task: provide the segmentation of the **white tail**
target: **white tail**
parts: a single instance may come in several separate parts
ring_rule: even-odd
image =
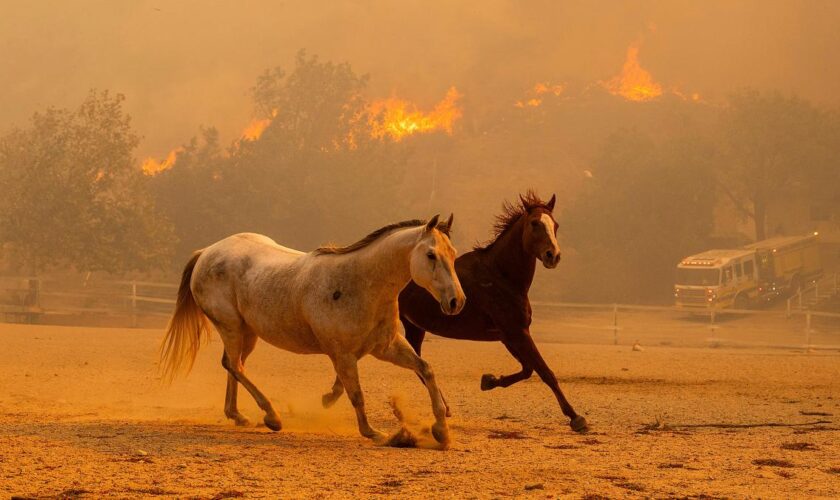
[[[188,373],[191,369],[203,340],[208,336],[206,317],[195,301],[190,286],[192,273],[201,252],[194,253],[184,269],[179,289],[174,313],[168,324],[167,331],[160,348],[160,362],[159,367],[164,381],[171,382],[178,374]]]

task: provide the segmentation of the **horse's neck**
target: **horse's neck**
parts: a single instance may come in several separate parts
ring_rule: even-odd
[[[520,217],[509,230],[502,234],[488,251],[489,264],[499,271],[502,276],[518,291],[527,294],[534,277],[536,265],[536,258],[526,252],[523,243],[524,217]]]
[[[416,244],[423,226],[401,229],[394,231],[375,242],[368,247],[352,255],[357,256],[359,268],[363,270],[370,284],[368,289],[375,292],[384,300],[396,299],[399,293],[408,283],[411,279],[410,266],[410,253]]]

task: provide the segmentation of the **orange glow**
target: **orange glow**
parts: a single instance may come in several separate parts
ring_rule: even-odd
[[[560,96],[563,92],[565,90],[565,86],[561,84],[553,85],[546,83],[537,83],[534,87],[533,91],[536,95],[540,95],[548,93],[551,93],[556,96]]]
[[[437,104],[432,111],[425,113],[417,109],[416,105],[400,98],[392,97],[387,99],[375,101],[369,107],[369,122],[372,137],[381,139],[387,136],[396,141],[400,141],[406,136],[417,133],[429,133],[437,131],[444,131],[451,135],[454,122],[462,117],[462,110],[456,103],[462,96],[454,86],[448,90],[444,99]]]
[[[662,87],[654,81],[652,75],[646,70],[641,67],[638,61],[639,45],[631,45],[628,49],[625,63],[620,74],[606,82],[599,82],[602,87],[612,94],[623,97],[628,100],[635,101],[646,101],[654,99],[662,95]]]
[[[183,148],[178,148],[171,151],[163,161],[159,163],[155,158],[150,157],[145,160],[142,165],[142,170],[145,175],[152,176],[156,175],[173,167],[177,159],[178,154],[183,151]]]
[[[243,131],[240,137],[242,140],[255,141],[259,138],[272,121],[277,115],[277,109],[273,110],[270,118],[260,119],[253,120]]]
[[[561,95],[565,90],[565,86],[562,84],[553,85],[549,83],[543,83],[541,82],[534,85],[533,89],[528,94],[534,96],[523,100],[516,101],[514,105],[519,108],[532,107],[539,107],[543,102],[543,95],[551,94],[557,97]]]

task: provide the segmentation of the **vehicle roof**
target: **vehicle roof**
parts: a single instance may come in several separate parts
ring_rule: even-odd
[[[781,248],[800,243],[803,243],[816,238],[817,234],[810,234],[803,236],[779,236],[760,241],[744,246],[745,249],[762,250],[768,250]]]
[[[754,254],[754,250],[742,249],[716,249],[710,250],[684,258],[680,263],[679,267],[695,268],[700,267],[704,267],[711,268],[721,266],[728,264],[731,260]]]

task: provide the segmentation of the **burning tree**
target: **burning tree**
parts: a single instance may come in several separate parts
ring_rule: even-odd
[[[146,270],[164,265],[174,237],[167,222],[159,216],[145,190],[142,175],[136,168],[133,153],[139,141],[122,106],[124,96],[92,91],[76,110],[50,108],[34,115],[28,128],[13,130],[0,139],[0,189],[4,194],[0,201],[3,216],[0,220],[0,241],[22,265],[35,274],[55,266],[70,265],[81,271],[110,271]]]
[[[150,178],[152,189],[165,212],[175,223],[179,237],[178,258],[182,259],[191,251],[234,232],[251,231],[267,234],[297,248],[311,248],[332,238],[345,242],[358,236],[359,227],[368,228],[394,220],[394,211],[405,204],[405,195],[400,190],[404,168],[404,145],[374,137],[368,119],[370,107],[363,95],[368,79],[355,74],[350,65],[322,61],[301,51],[291,72],[276,68],[263,72],[252,89],[256,116],[251,126],[224,152],[219,149],[216,137],[193,141],[179,148],[173,164]]]

